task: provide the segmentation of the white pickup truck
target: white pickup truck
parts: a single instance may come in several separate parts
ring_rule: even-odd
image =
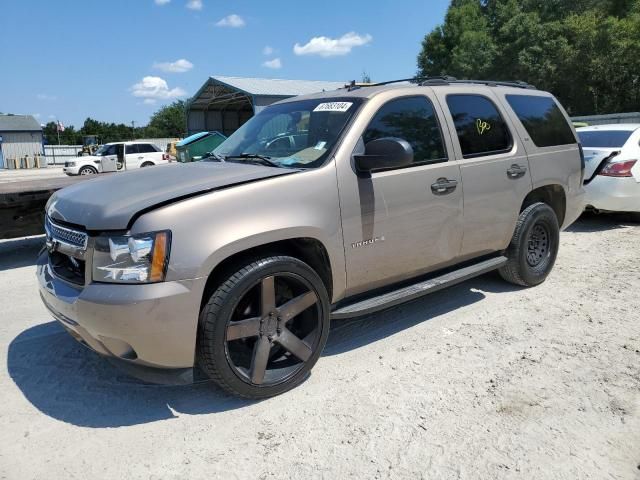
[[[155,165],[166,164],[171,161],[171,156],[152,143],[131,141],[133,142],[121,142],[105,144],[98,149],[94,155],[79,157],[71,161],[66,162],[63,171],[68,175],[87,175],[128,170]]]

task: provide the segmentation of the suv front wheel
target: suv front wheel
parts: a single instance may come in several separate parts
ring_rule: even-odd
[[[318,359],[325,345],[329,331],[330,314],[328,294],[322,281],[313,269],[299,259],[283,256],[272,256],[259,259],[238,268],[214,291],[201,311],[198,341],[198,363],[208,376],[230,393],[253,399],[270,397],[292,389],[303,381]]]
[[[503,279],[514,284],[524,286],[534,286],[544,282],[554,266],[559,246],[559,227],[557,218],[553,209],[545,203],[540,202],[531,205],[522,211],[519,217],[513,237],[505,253],[509,261],[498,271]]]

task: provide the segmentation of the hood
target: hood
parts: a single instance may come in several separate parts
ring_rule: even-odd
[[[621,150],[618,148],[583,148],[585,160],[585,179],[590,179],[603,161],[615,153]]]
[[[136,214],[154,207],[196,195],[235,185],[296,172],[296,170],[282,169],[252,164],[203,162],[183,164],[170,164],[126,172],[109,174],[98,178],[82,182],[58,191],[52,196],[47,204],[46,212],[53,219],[83,226],[88,230],[121,230],[129,228],[129,224]]]
[[[85,162],[89,162],[100,161],[102,157],[97,156],[93,155],[88,155],[84,156],[81,156],[74,158],[68,161]]]

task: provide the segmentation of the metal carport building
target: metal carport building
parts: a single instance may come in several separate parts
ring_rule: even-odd
[[[189,135],[204,131],[219,131],[228,136],[254,115],[267,106],[280,100],[294,96],[333,90],[344,87],[346,82],[312,81],[300,80],[272,79],[220,76],[211,76],[188,102],[187,107],[187,130]]]

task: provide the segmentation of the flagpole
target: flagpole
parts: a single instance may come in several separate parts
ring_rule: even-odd
[[[57,120],[56,125],[57,134],[58,142],[58,146],[60,146],[60,124],[59,120]]]

